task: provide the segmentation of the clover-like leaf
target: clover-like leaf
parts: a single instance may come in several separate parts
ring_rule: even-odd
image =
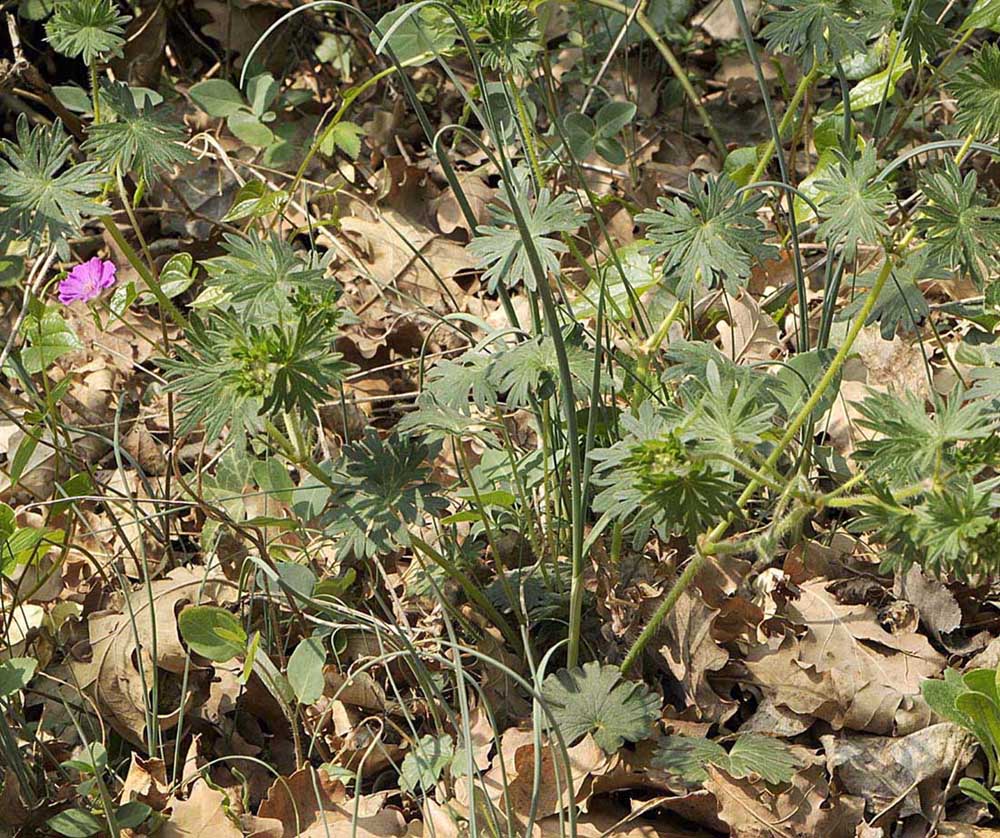
[[[215,606],[202,605],[188,607],[181,612],[178,619],[178,627],[182,638],[193,651],[203,657],[216,662],[225,662],[246,652],[248,637],[239,619],[229,611]]]
[[[653,766],[659,767],[691,784],[700,784],[707,779],[706,765],[712,764],[738,779],[757,777],[772,785],[789,782],[802,762],[782,741],[770,737],[756,734],[743,734],[737,738],[728,753],[719,743],[701,738],[678,735],[665,737],[660,740],[659,747],[653,759]]]
[[[660,699],[642,683],[623,680],[620,670],[615,666],[589,662],[580,667],[562,670],[546,677],[542,687],[542,694],[567,745],[572,743],[589,733],[606,753],[613,754],[626,742],[637,742],[649,737],[652,723],[659,715]]]

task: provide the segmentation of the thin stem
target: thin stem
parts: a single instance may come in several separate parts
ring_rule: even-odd
[[[136,252],[126,240],[114,222],[111,216],[102,216],[100,220],[105,228],[122,251],[128,261],[137,272],[147,285],[160,307],[176,325],[183,329],[187,328],[187,322],[184,316],[164,293],[158,280],[146,266]]]
[[[786,429],[783,435],[764,464],[764,471],[771,470],[777,463],[837,377],[890,275],[894,261],[887,254],[883,267],[861,309],[855,318],[843,343],[809,399]],[[735,511],[699,540],[696,553],[659,606],[651,619],[629,650],[620,667],[623,674],[629,671],[684,592],[701,570],[707,558],[699,545],[719,543],[735,519]],[[741,510],[763,485],[760,480],[753,478],[736,501],[736,509]],[[901,242],[897,252],[903,251],[915,232],[915,227]]]
[[[635,20],[660,53],[685,93],[702,122],[723,161],[728,155],[728,151],[711,118],[704,107],[698,94],[691,83],[684,69],[671,49],[657,31],[649,19],[641,10],[635,13]],[[587,0],[592,4],[615,12],[627,17],[635,10],[615,0]]]
[[[778,132],[781,137],[785,136],[791,126],[797,111],[806,94],[819,74],[819,67],[815,64],[808,74],[800,79],[793,96],[779,125]],[[754,171],[751,176],[749,183],[755,183],[760,180],[774,155],[777,147],[773,136],[766,145]]]

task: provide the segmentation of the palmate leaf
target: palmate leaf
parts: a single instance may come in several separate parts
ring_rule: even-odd
[[[206,322],[192,316],[187,334],[189,346],[175,345],[176,357],[159,361],[168,373],[167,391],[180,394],[183,417],[179,429],[183,435],[203,422],[208,438],[217,437],[228,423],[243,432],[260,428],[259,414],[298,409],[307,419],[313,416],[318,405],[329,397],[329,390],[351,367],[332,348],[333,334],[320,319],[308,320],[304,317],[292,325],[261,327],[246,324],[230,313],[219,313]]]
[[[325,519],[327,533],[338,539],[337,553],[340,558],[353,554],[361,559],[391,552],[409,544],[408,525],[421,526],[426,516],[439,514],[447,505],[447,500],[436,494],[437,486],[429,481],[430,469],[426,463],[435,450],[410,437],[402,438],[394,434],[383,441],[374,430],[369,429],[364,438],[345,447],[330,474],[331,481],[341,488],[332,499],[332,507]]]
[[[523,283],[532,289],[536,289],[536,277],[531,268],[524,242],[515,222],[513,212],[507,208],[493,207],[492,212],[495,225],[482,225],[477,228],[478,236],[469,243],[468,248],[486,270],[483,276],[490,291],[494,292],[501,282],[508,288]],[[548,188],[541,189],[533,209],[520,188],[513,191],[505,188],[508,201],[517,201],[525,220],[529,235],[538,253],[543,269],[547,274],[559,271],[559,255],[567,251],[566,245],[552,235],[558,233],[569,233],[579,229],[585,217],[578,211],[575,196],[564,194],[553,198]]]
[[[766,39],[768,51],[786,53],[799,56],[808,71],[814,63],[839,62],[862,50],[871,34],[871,18],[866,19],[864,10],[851,0],[777,0],[775,10],[768,15],[768,23],[760,33]]]
[[[826,177],[817,182],[817,187],[825,196],[819,207],[823,218],[818,230],[818,236],[838,242],[843,241],[846,258],[853,260],[856,255],[858,243],[877,244],[880,237],[888,234],[887,215],[893,199],[893,192],[886,182],[873,180],[878,168],[875,146],[867,146],[856,159],[848,159],[839,150],[835,151],[841,165],[831,167]]]
[[[1000,136],[1000,47],[993,43],[985,43],[974,55],[967,65],[948,86],[958,103],[956,122],[962,131],[989,142]]]
[[[47,40],[56,51],[71,58],[81,58],[88,66],[98,58],[118,55],[124,43],[124,25],[131,20],[131,16],[119,14],[116,3],[112,0],[57,0],[53,14],[46,25]]]
[[[963,177],[956,164],[949,159],[942,170],[926,174],[921,181],[921,188],[929,201],[916,221],[917,229],[924,234],[929,257],[936,259],[950,268],[957,268],[973,278],[979,287],[983,288],[988,278],[1000,265],[1000,207],[987,206],[982,190],[977,189],[977,175],[973,170]]]
[[[105,209],[90,197],[100,190],[104,177],[96,172],[96,162],[66,165],[73,144],[58,120],[50,126],[29,127],[27,118],[22,114],[16,123],[16,141],[2,140],[0,146],[3,156],[0,160],[0,229],[11,231],[36,243],[46,236],[60,247],[61,254],[68,257],[68,248],[65,243],[66,236],[77,233],[87,218],[101,214]]]
[[[621,672],[615,666],[589,662],[580,667],[561,670],[547,677],[542,686],[542,695],[567,746],[589,733],[606,753],[613,754],[626,742],[638,742],[650,736],[652,722],[659,716],[660,699],[642,683],[622,680]]]
[[[280,323],[297,320],[301,313],[315,316],[317,309],[329,306],[339,296],[339,286],[325,276],[325,268],[307,262],[283,239],[275,234],[263,239],[255,232],[250,232],[244,237],[226,233],[222,246],[225,255],[205,260],[202,264],[209,276],[208,285],[221,289],[238,312],[249,321],[259,325]]]
[[[135,99],[127,85],[119,83],[104,86],[102,93],[117,119],[92,124],[87,128],[88,138],[82,147],[106,168],[124,173],[135,171],[146,184],[154,182],[159,173],[192,159],[192,155],[180,144],[184,137],[184,132],[178,124],[155,112],[152,103],[146,98],[141,109],[136,106]]]
[[[484,352],[468,351],[456,360],[445,359],[438,361],[428,373],[426,390],[439,404],[468,414],[470,399],[481,412],[496,403],[497,396],[496,387],[491,380],[490,371],[492,357]]]
[[[914,394],[874,393],[854,405],[864,417],[858,420],[861,426],[876,433],[878,438],[860,441],[855,451],[855,458],[867,464],[868,472],[896,483],[910,482],[931,477],[936,469],[956,466],[960,443],[990,437],[1000,420],[990,413],[988,403],[980,401],[963,402],[963,393],[956,389],[947,400],[935,394],[933,415],[927,412],[923,398]]]
[[[897,331],[912,332],[922,326],[929,313],[929,306],[918,284],[922,280],[947,278],[948,273],[937,264],[929,264],[925,251],[907,256],[905,261],[895,267],[888,282],[884,286],[864,325],[880,324],[880,335],[887,340],[892,340]],[[853,319],[865,303],[868,294],[858,293],[854,300],[843,308],[837,315],[837,320],[842,321]],[[870,288],[874,283],[878,271],[872,271],[857,277],[854,284],[860,289]]]
[[[755,215],[764,202],[764,195],[757,194],[745,200],[738,192],[738,185],[727,177],[708,177],[703,185],[693,174],[689,178],[688,194],[683,198],[658,198],[660,210],[638,213],[636,221],[648,225],[647,236],[654,243],[644,250],[654,258],[663,258],[663,269],[674,294],[683,300],[693,289],[721,285],[733,296],[738,295],[743,281],[749,276],[753,260],[761,261],[776,257],[777,249],[764,243],[765,227]]]
[[[490,380],[498,391],[507,391],[507,405],[519,407],[528,407],[532,394],[542,399],[552,395],[559,380],[558,363],[554,342],[549,338],[545,336],[525,341],[496,355],[491,367]],[[585,393],[593,372],[593,356],[578,344],[568,340],[566,346],[570,368],[574,381],[574,389],[579,396]]]
[[[660,740],[659,747],[653,759],[653,765],[679,777],[689,784],[699,784],[709,778],[704,766],[711,764],[720,768],[733,777],[739,779],[757,777],[772,785],[790,782],[802,761],[781,741],[770,737],[756,734],[743,734],[737,738],[728,753],[716,742],[701,738],[685,736],[667,736]]]

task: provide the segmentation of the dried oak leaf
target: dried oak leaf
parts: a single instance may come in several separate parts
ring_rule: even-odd
[[[819,768],[815,766],[797,775],[791,785],[779,790],[772,790],[744,779],[734,779],[711,764],[706,767],[708,777],[703,786],[717,799],[720,819],[729,825],[731,838],[799,838],[822,835],[826,838],[854,838],[856,828],[863,818],[863,803],[859,798],[832,796]]]
[[[864,798],[871,813],[880,812],[902,797],[902,807],[898,814],[900,818],[922,813],[921,795],[916,786],[928,780],[946,780],[957,763],[959,772],[971,760],[975,752],[974,741],[970,735],[957,726],[949,723],[940,723],[903,737],[845,736],[826,735],[819,737],[825,751],[829,775],[838,777],[842,787],[849,793]]]
[[[152,685],[151,677],[155,668],[178,675],[184,672],[187,653],[178,636],[176,615],[184,604],[212,598],[220,588],[213,579],[206,582],[204,573],[181,567],[171,571],[167,576],[152,583],[152,609],[144,589],[129,593],[130,601],[119,609],[92,613],[87,623],[92,656],[86,661],[74,661],[71,667],[80,689],[91,689],[99,708],[108,712],[108,721],[123,737],[138,745],[142,745],[146,722],[146,684]],[[180,707],[159,717],[160,728],[167,729],[175,725]],[[151,654],[155,646],[155,664]]]
[[[718,722],[726,721],[738,708],[735,702],[724,699],[717,694],[709,681],[708,674],[722,669],[729,660],[729,654],[711,637],[712,623],[720,611],[707,607],[699,593],[687,590],[680,597],[663,626],[668,641],[659,650],[666,660],[670,670],[679,683],[689,706],[698,708],[703,718]]]
[[[258,809],[257,820],[268,822],[268,836],[275,831],[269,821],[274,820],[282,825],[282,831],[272,838],[383,838],[402,835],[405,831],[405,823],[399,811],[384,807],[385,795],[378,794],[368,795],[356,801],[348,798],[346,791],[339,781],[331,779],[326,773],[308,766],[287,777],[276,780]]]
[[[840,605],[820,580],[802,585],[800,598],[787,606],[785,615],[808,630],[799,645],[797,664],[810,667],[819,675],[827,674],[841,712],[828,720],[835,726],[873,733],[909,732],[926,725],[930,718],[920,694],[921,681],[939,675],[945,664],[945,658],[933,648],[925,637],[912,631],[890,634],[880,626],[875,609],[865,605]]]
[[[194,784],[190,795],[186,800],[174,802],[171,816],[157,834],[162,838],[242,838],[242,832],[229,818],[226,807],[227,799],[224,793],[212,788],[202,779]]]

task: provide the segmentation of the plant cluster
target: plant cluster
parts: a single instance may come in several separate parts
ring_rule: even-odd
[[[3,796],[23,806],[23,834],[191,834],[205,808],[229,831],[311,836],[359,825],[405,834],[385,800],[474,836],[530,834],[539,819],[575,834],[585,800],[624,776],[719,804],[701,823],[756,837],[761,823],[795,823],[787,834],[826,834],[850,760],[810,726],[885,736],[933,713],[974,735],[985,758],[985,777],[959,780],[969,798],[1000,811],[1000,701],[995,670],[942,671],[963,615],[948,586],[983,593],[1000,578],[1000,202],[991,161],[1000,155],[1000,4],[880,0],[772,0],[755,32],[742,0],[732,2],[741,37],[724,46],[751,66],[767,134],[747,146],[724,142],[687,61],[707,54],[680,3],[476,1],[396,3],[372,20],[360,5],[314,2],[287,12],[255,42],[223,55],[210,79],[161,66],[157,91],[126,82],[141,29],[115,0],[20,0],[18,26],[38,20],[47,45],[87,81],[30,95],[0,146],[0,292],[13,311],[0,353],[1,413],[12,429],[0,487],[0,744]],[[655,105],[691,117],[684,130],[704,140],[680,188],[655,179],[666,164],[646,152],[653,108],[622,95],[638,68],[663,74]],[[267,50],[276,31],[330,27],[316,53],[342,49],[336,97]],[[917,579],[938,593],[914,604],[934,641],[895,625],[885,602]],[[233,743],[236,768],[197,752],[203,738]],[[91,383],[95,355],[126,359],[108,383]],[[205,160],[216,161],[215,203],[201,200]],[[838,822],[852,835],[865,822],[860,803]],[[825,748],[829,783],[807,749]],[[55,765],[67,784],[57,795],[47,787]],[[278,781],[246,774],[279,763]],[[768,68],[787,107],[778,119]],[[822,575],[851,589],[837,602]],[[929,768],[898,795],[937,778]],[[765,812],[748,827],[733,810]],[[855,554],[827,559],[846,540]]]

